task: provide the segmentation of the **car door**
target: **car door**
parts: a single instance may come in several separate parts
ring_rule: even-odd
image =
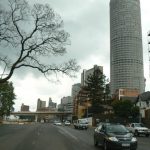
[[[95,137],[97,142],[99,143],[100,135],[100,131],[102,127],[102,125],[99,125],[95,130]]]
[[[99,132],[99,142],[102,146],[104,141],[106,135],[105,135],[106,133],[106,129],[105,125],[102,125],[102,126]]]
[[[105,134],[105,126],[103,125],[101,125],[97,128],[96,133],[96,138],[98,142],[98,143],[102,145],[104,140]]]

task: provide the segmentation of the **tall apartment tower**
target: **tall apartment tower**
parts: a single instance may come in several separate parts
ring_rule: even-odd
[[[144,78],[143,63],[143,52],[142,39],[141,22],[140,1],[138,0],[110,0],[110,70],[111,94],[115,94],[116,90],[123,89],[131,89],[131,90],[135,89],[139,91],[139,93],[140,93],[144,92],[145,88]]]

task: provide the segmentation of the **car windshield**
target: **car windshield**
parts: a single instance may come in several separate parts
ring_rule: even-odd
[[[109,133],[125,133],[130,132],[122,125],[107,125],[106,128],[106,132]]]
[[[135,125],[134,123],[135,127],[144,127],[144,125],[140,123],[135,123]]]
[[[87,120],[79,120],[79,122],[83,124],[87,124],[88,123]]]

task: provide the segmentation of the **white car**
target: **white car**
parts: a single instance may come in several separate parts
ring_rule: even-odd
[[[54,125],[61,126],[63,124],[59,121],[54,121]]]
[[[150,130],[141,123],[132,123],[128,125],[127,128],[130,132],[132,132],[135,136],[144,135],[148,137],[150,133]]]
[[[64,125],[65,123],[65,126],[70,126],[71,125],[70,121],[65,121]]]
[[[88,123],[87,119],[77,119],[79,120],[75,120],[74,123],[74,128],[77,129],[88,129]]]

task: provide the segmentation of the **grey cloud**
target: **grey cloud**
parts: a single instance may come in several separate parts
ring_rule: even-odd
[[[88,1],[86,0],[35,0],[28,1],[32,4],[37,2],[40,3],[49,3],[56,12],[61,15],[63,20],[64,20],[64,29],[70,33],[71,46],[67,46],[67,54],[62,57],[55,57],[57,58],[49,57],[42,59],[47,62],[57,62],[59,63],[67,60],[71,58],[76,58],[79,63],[83,61],[82,60],[86,59],[92,54],[96,56],[100,55],[100,58],[102,54],[103,56],[108,58],[109,52],[109,46],[106,46],[106,44],[109,45],[109,12],[108,6],[109,8],[109,2],[96,0],[90,3],[85,3]],[[19,78],[24,78],[27,73],[31,72],[37,77],[41,76],[42,75],[38,71],[27,68],[21,68],[15,72],[15,75]],[[13,60],[14,54],[13,56],[9,48],[5,50],[6,53],[11,55],[11,56]]]

